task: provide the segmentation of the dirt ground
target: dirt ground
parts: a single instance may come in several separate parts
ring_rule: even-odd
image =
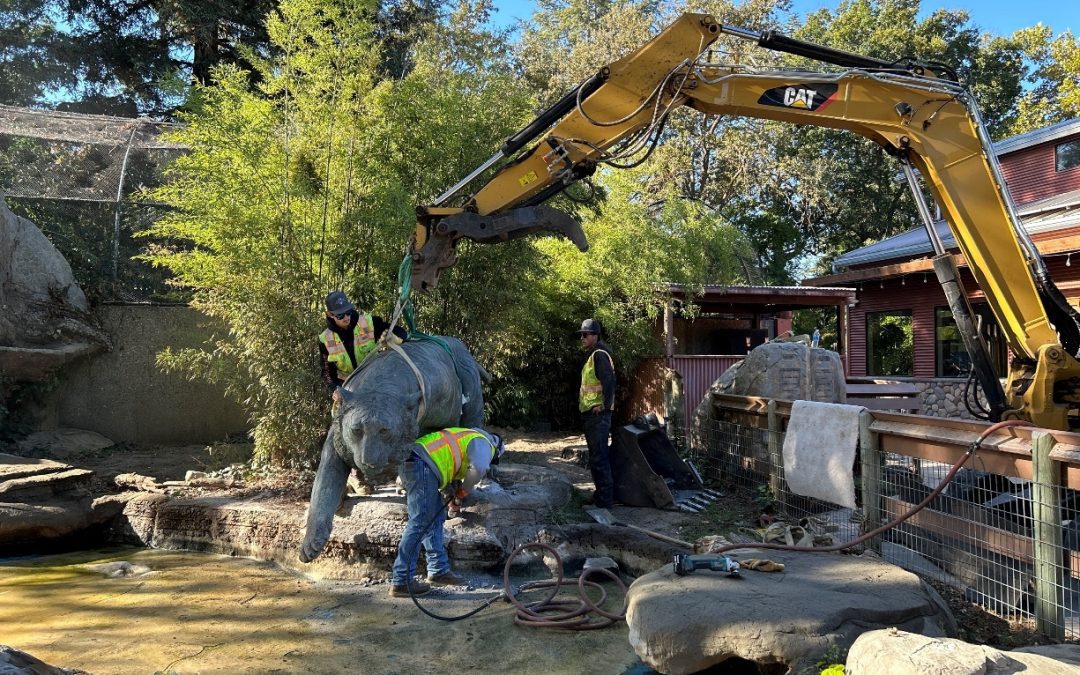
[[[60,457],[64,462],[95,470],[94,490],[101,493],[118,491],[112,480],[119,473],[137,473],[154,477],[159,481],[182,480],[188,470],[220,472],[234,466],[233,476],[240,476],[239,463],[244,463],[251,448],[244,444],[219,444],[212,446],[199,445],[155,447],[125,445]],[[499,430],[508,441],[507,462],[541,465],[562,472],[571,478],[577,488],[574,501],[552,516],[561,524],[592,521],[582,507],[591,496],[592,486],[585,462],[585,448],[582,436],[557,433],[522,433],[511,430]],[[619,520],[673,537],[690,541],[709,534],[725,534],[756,523],[758,514],[752,501],[721,485],[716,487],[726,496],[701,514],[617,506],[612,511]],[[965,600],[961,592],[943,585],[934,584],[951,608],[960,626],[962,640],[1007,649],[1039,643],[1039,637],[1030,624],[1002,619]],[[274,490],[305,500],[310,491],[311,474],[285,475],[246,471],[245,478],[234,490],[239,494],[255,491]],[[379,586],[379,594],[386,588]]]

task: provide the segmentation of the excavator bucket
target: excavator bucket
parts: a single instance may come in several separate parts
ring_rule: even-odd
[[[700,477],[679,455],[669,439],[665,430],[655,426],[634,423],[620,427],[614,431],[611,449],[611,461],[616,470],[614,493],[616,500],[627,505],[660,508],[679,508],[685,510],[695,510],[684,506],[690,499],[699,500],[704,497],[709,502],[718,495],[705,490]]]
[[[483,244],[498,243],[541,232],[551,232],[569,239],[583,252],[588,250],[588,241],[579,223],[566,213],[545,205],[538,205],[514,209],[495,215],[484,216],[469,212],[463,212],[444,217],[426,230],[421,246],[413,252],[412,287],[426,292],[436,287],[439,274],[456,263],[457,257],[454,249],[458,240],[464,237]]]

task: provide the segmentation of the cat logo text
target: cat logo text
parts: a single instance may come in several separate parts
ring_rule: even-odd
[[[758,104],[812,111],[821,110],[835,100],[838,89],[838,85],[830,83],[815,83],[811,84],[795,84],[773,88],[764,92],[758,100]]]

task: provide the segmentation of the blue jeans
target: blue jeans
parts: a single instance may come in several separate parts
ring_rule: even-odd
[[[588,410],[582,414],[583,429],[589,452],[589,467],[596,490],[594,501],[595,505],[602,508],[610,508],[614,503],[614,481],[609,444],[609,440],[612,415],[612,411],[604,411],[597,415]]]
[[[414,575],[421,543],[425,552],[428,576],[436,576],[450,571],[449,559],[445,548],[443,528],[447,515],[439,489],[439,480],[434,471],[421,459],[414,455],[402,464],[401,473],[406,492],[408,523],[403,534],[392,570],[392,584],[402,586]]]

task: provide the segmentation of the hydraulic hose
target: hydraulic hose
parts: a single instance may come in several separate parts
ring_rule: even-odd
[[[974,455],[985,439],[997,431],[1004,428],[1034,425],[1026,420],[1004,420],[995,423],[985,429],[976,440],[971,443],[967,450],[952,466],[940,483],[918,504],[910,510],[894,519],[847,542],[830,546],[808,548],[782,544],[766,543],[726,544],[708,552],[712,554],[720,554],[739,549],[761,549],[819,553],[842,551],[861,544],[897,526],[910,518],[931,503],[953,479],[965,462]]]

